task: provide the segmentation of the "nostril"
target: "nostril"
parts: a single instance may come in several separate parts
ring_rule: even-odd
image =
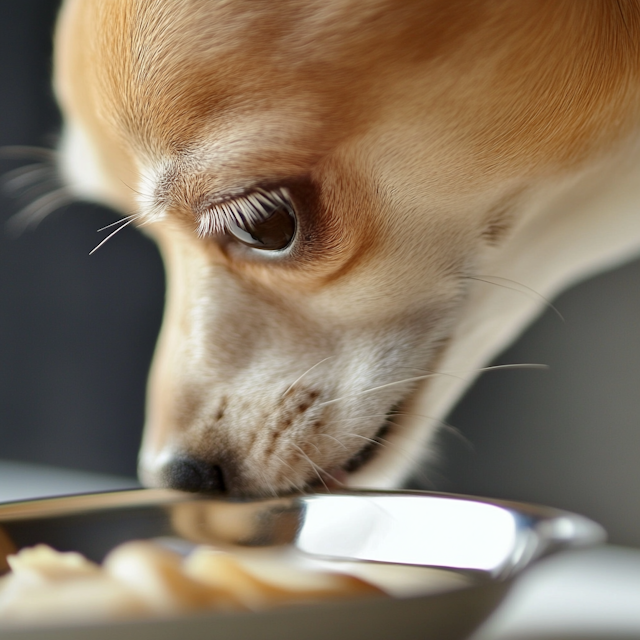
[[[218,465],[187,457],[172,460],[165,468],[164,475],[165,484],[169,487],[180,490],[193,492],[219,493],[225,491],[225,486],[222,468]]]

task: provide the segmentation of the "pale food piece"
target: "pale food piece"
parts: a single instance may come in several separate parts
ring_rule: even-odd
[[[206,584],[225,590],[231,593],[250,609],[260,609],[279,604],[285,604],[297,602],[310,602],[339,597],[373,595],[379,595],[383,593],[380,589],[356,577],[341,573],[308,569],[284,561],[274,553],[271,559],[265,558],[265,554],[260,555],[240,554],[236,557],[208,546],[199,546],[185,561],[184,570],[187,575]]]
[[[131,589],[152,610],[160,614],[179,613],[201,609],[213,609],[236,610],[246,608],[222,580],[219,585],[193,580],[183,568],[183,558],[178,554],[153,543],[142,541],[132,541],[116,547],[105,559],[103,567],[106,574]],[[233,566],[235,561],[229,557],[229,564]],[[230,574],[229,579],[234,579]]]
[[[128,617],[145,613],[148,609],[135,593],[120,582],[112,579],[102,571],[100,567],[77,553],[60,553],[43,544],[24,550],[6,559],[12,572],[0,580],[0,620],[23,622],[73,620],[92,620],[98,618]]]
[[[258,610],[280,605],[359,595],[382,595],[381,590],[355,577],[273,563],[270,571],[261,570],[253,571],[250,557],[241,563],[235,555],[209,547],[199,546],[185,559],[177,553],[152,542],[132,541],[118,546],[106,557],[101,567],[77,553],[60,553],[43,544],[6,557],[12,572],[0,579],[0,621],[39,623],[73,620],[82,621],[105,619],[119,619],[151,615],[166,616],[205,610],[235,611],[244,610]]]

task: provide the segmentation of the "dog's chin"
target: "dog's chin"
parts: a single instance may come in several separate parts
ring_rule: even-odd
[[[385,439],[392,429],[392,417],[399,412],[399,404],[389,412],[385,421],[374,435],[358,452],[341,465],[320,473],[320,477],[309,482],[308,487],[312,490],[321,490],[336,491],[353,487],[351,480],[354,474],[366,470],[367,465],[378,459],[385,451]]]
[[[371,440],[344,464],[325,471],[319,471],[320,477],[309,482],[308,487],[312,490],[317,490],[338,491],[350,487],[350,479],[353,474],[362,470],[384,450],[383,445],[383,439],[389,430],[389,426],[386,422]]]

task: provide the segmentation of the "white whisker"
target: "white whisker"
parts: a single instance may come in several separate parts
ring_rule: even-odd
[[[300,492],[304,492],[304,485],[301,485],[294,481],[286,474],[282,473],[282,478],[295,490]],[[286,466],[294,472],[294,474],[297,473],[295,468],[282,459],[281,457],[277,455],[272,453],[271,455],[281,463],[282,465]]]
[[[549,365],[538,363],[506,363],[508,364],[495,365],[479,368],[469,371],[463,371],[465,370],[450,372],[444,372],[442,373],[447,374],[477,372],[483,372],[499,370],[515,370],[524,369],[545,370],[549,370]]]
[[[105,230],[120,224],[126,220],[135,219],[139,218],[143,214],[130,214],[119,219],[109,224],[97,229],[97,232],[101,232]]]
[[[513,280],[506,278],[497,276],[485,275],[477,275],[475,276],[464,276],[468,279],[495,285],[524,294],[531,293],[533,296],[541,301],[559,317],[562,322],[566,321],[559,311],[550,301],[535,290],[528,286]],[[505,282],[515,285],[521,288],[511,287],[500,283]],[[499,282],[492,282],[492,280],[501,281]]]
[[[40,197],[56,190],[55,188],[61,186],[59,178],[55,175],[49,178],[43,178],[32,184],[21,189],[21,193],[18,194],[18,190],[14,190],[14,195],[18,197],[20,201],[27,201],[27,203],[33,202]]]
[[[52,175],[56,175],[55,168],[41,162],[20,167],[4,174],[0,180],[0,183],[7,192],[11,193],[17,190],[23,186],[38,181],[40,176]]]
[[[550,368],[548,364],[542,364],[538,362],[512,362],[514,363],[500,364],[494,364],[487,367],[479,367],[475,369],[459,369],[451,371],[435,371],[432,369],[422,369],[419,367],[401,367],[404,369],[409,369],[415,371],[425,371],[428,373],[436,375],[449,376],[459,375],[471,373],[481,373],[485,371],[496,371],[502,369],[512,369],[516,370],[521,369],[539,369],[545,371]]]
[[[274,486],[269,480],[265,479],[264,480],[264,484],[265,484],[268,491],[268,492],[272,494],[274,498],[278,498],[278,494],[277,490]]]
[[[62,186],[55,163],[57,156],[56,150],[38,147],[14,146],[0,148],[0,158],[26,158],[39,160],[7,172],[0,179],[0,184],[6,192],[20,196],[23,203],[27,199],[27,204],[7,221],[7,227],[14,233],[20,234],[28,228],[37,226],[46,216],[56,209],[73,201],[70,190]]]
[[[157,221],[152,218],[146,217],[148,218],[144,220],[137,225],[139,227],[137,228],[143,227]]]
[[[332,424],[341,424],[346,422],[370,420],[375,418],[387,420],[395,416],[400,416],[417,417],[444,424],[441,420],[430,416],[419,414],[404,412],[397,412],[392,412],[375,414],[370,414],[347,417],[336,420],[332,420]]]
[[[311,459],[299,446],[294,443],[290,443],[292,447],[299,451],[302,456],[307,460],[312,467],[315,473],[318,477],[320,481],[328,492],[331,493],[323,478],[320,472],[324,473],[333,479],[337,482],[338,481],[327,473],[320,467],[314,463]]]
[[[458,372],[436,371],[431,372],[424,375],[407,378],[366,389],[355,394],[343,396],[317,404],[319,407],[335,403],[345,399],[349,399],[358,397],[378,390],[405,383],[414,382],[438,376],[445,376],[460,377],[456,374],[464,374],[505,369],[533,369],[548,370],[548,365],[536,363],[524,363],[520,364],[511,364],[497,365],[469,370],[462,370]],[[419,368],[413,368],[419,370]]]
[[[318,446],[314,443],[308,440],[307,439],[307,443],[315,449],[319,456],[322,455],[322,454]]]
[[[65,204],[71,203],[73,199],[67,188],[61,188],[50,192],[38,198],[29,205],[10,218],[7,224],[12,231],[19,234],[28,228],[37,226],[47,215]]]
[[[476,448],[472,441],[467,438],[461,431],[461,430],[446,422],[442,421],[440,424],[442,432],[449,433],[452,435],[467,448],[470,452],[475,452]]]
[[[423,380],[428,378],[435,377],[438,373],[433,373],[425,375],[407,378],[370,388],[354,394],[343,396],[317,404],[320,407],[335,403],[345,399],[349,399],[358,397],[386,388],[397,385]]]
[[[382,439],[375,439],[360,435],[361,434],[349,433],[345,433],[347,434],[342,434],[348,437],[353,437],[362,439],[370,443],[377,445],[384,446],[382,442]]]
[[[370,438],[354,433],[346,433],[345,436],[359,438],[380,447],[395,451],[401,455],[404,459],[414,467],[418,467],[421,461],[421,460],[408,454],[408,452],[396,444],[382,437]]]
[[[93,249],[89,253],[89,255],[92,255],[110,239],[129,225],[134,222],[135,218],[128,218],[130,219],[125,219],[124,223],[119,226],[104,239]]]
[[[326,437],[327,437],[333,440],[339,445],[341,446],[347,451],[349,450],[348,447],[337,438],[329,434],[323,433],[318,433],[314,435],[317,437],[321,436]]]
[[[394,444],[382,438],[374,439],[368,438],[359,434],[351,433],[344,433],[343,436],[348,437],[359,438],[385,449],[394,450]],[[317,434],[328,436],[332,438],[348,451],[347,446],[339,440],[328,434]],[[416,465],[416,461],[407,458],[412,465]],[[388,474],[383,472],[380,476],[384,477],[388,477]],[[406,459],[404,452],[401,449],[400,451]],[[345,483],[340,482],[341,486],[346,486]]]
[[[485,367],[463,370],[443,371],[437,370],[435,371],[427,369],[422,369],[418,367],[405,367],[408,369],[416,371],[424,371],[434,375],[452,376],[457,377],[463,374],[489,372],[499,370],[517,370],[524,369],[545,370],[549,370],[549,365],[538,363],[505,363],[507,364],[493,365]]]
[[[308,369],[295,380],[283,393],[281,397],[285,397],[298,382],[309,373],[314,369],[323,363],[336,356],[329,356],[318,362],[312,366]]]
[[[286,466],[293,471],[296,472],[296,469],[291,465],[282,459],[281,457],[274,453],[271,453],[271,456],[279,461],[282,465]],[[291,482],[289,478],[287,478],[287,482]]]
[[[39,147],[23,145],[13,145],[0,147],[0,159],[7,159],[30,158],[28,159],[39,158],[49,162],[53,161],[57,158],[58,152],[54,149],[43,147]]]

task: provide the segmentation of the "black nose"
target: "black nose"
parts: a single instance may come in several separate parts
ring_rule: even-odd
[[[190,457],[180,457],[167,464],[163,474],[166,487],[191,492],[220,493],[225,491],[225,483],[222,468],[218,465],[206,462]]]

